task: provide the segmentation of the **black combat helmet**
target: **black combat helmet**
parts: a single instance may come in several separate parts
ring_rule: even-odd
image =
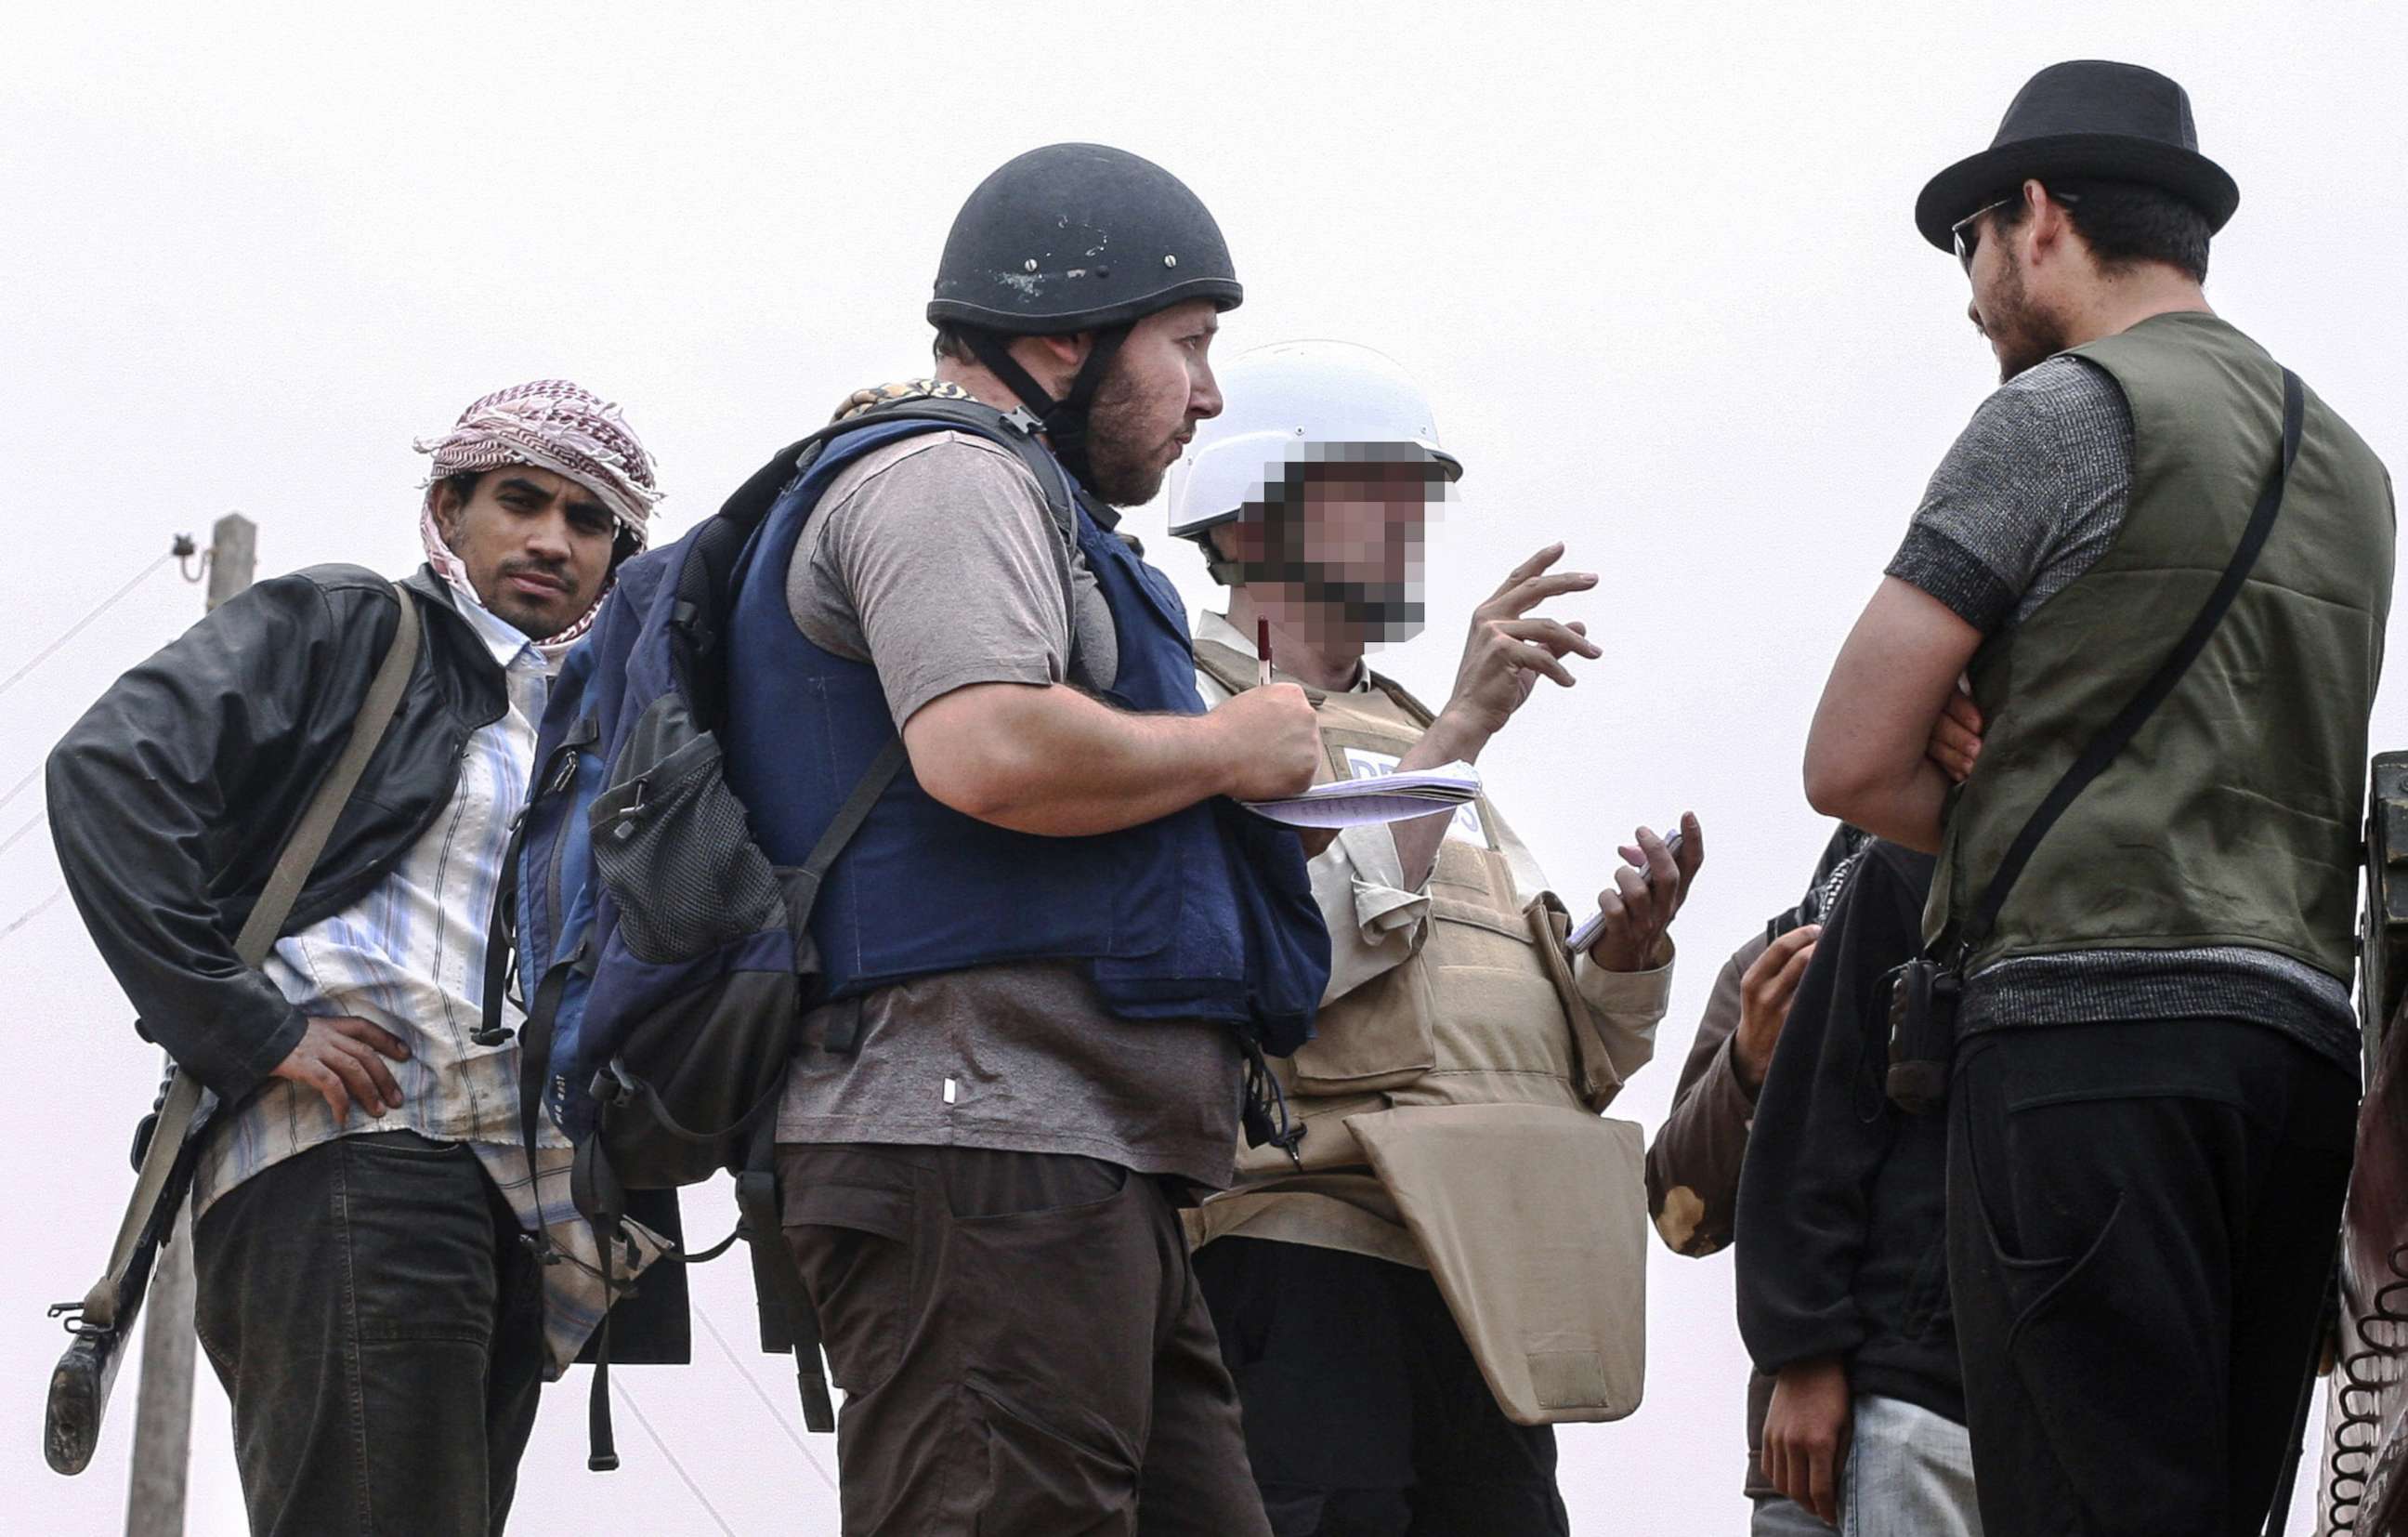
[[[1225,241],[1211,214],[1186,186],[1166,170],[1136,155],[1106,146],[1072,143],[1049,146],[1020,154],[986,178],[966,201],[949,234],[926,315],[931,323],[981,328],[1009,335],[1059,334],[1125,324],[1188,299],[1209,298],[1226,311],[1243,298]]]
[[[1224,311],[1240,304],[1243,294],[1218,224],[1199,199],[1172,174],[1137,155],[1101,145],[1071,143],[1028,151],[995,171],[970,194],[951,228],[926,313],[931,324],[953,327],[974,354],[1021,397],[1066,466],[1083,481],[1088,479],[1084,437],[1088,406],[1131,325],[1151,313],[1200,297]],[[1065,334],[1095,330],[1094,347],[1065,398],[1057,403],[1009,355],[1004,337]]]

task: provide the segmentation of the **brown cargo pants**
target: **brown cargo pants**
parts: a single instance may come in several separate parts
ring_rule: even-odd
[[[785,1234],[817,1309],[834,1381],[845,1393],[838,1427],[843,1533],[982,1537],[1269,1536],[1244,1449],[1241,1413],[1170,1201],[1154,1179],[1078,1156],[891,1145],[786,1145],[777,1152]]]

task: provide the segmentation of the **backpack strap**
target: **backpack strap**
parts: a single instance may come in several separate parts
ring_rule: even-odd
[[[2289,471],[2299,451],[2303,427],[2304,388],[2297,375],[2283,369],[2282,431],[2278,460],[2233,553],[2212,593],[2175,646],[2132,698],[2075,759],[2027,820],[1956,939],[1959,962],[1989,936],[2011,891],[2042,839],[2078,795],[2112,763],[2177,685],[2205,646],[2255,567],[2281,509]]]
[[[804,863],[786,879],[785,891],[790,924],[798,950],[810,944],[808,926],[824,878],[909,760],[906,745],[898,731],[874,759],[811,850]],[[831,1017],[824,1047],[832,1053],[850,1056],[858,1046],[860,1013],[857,999]]]
[[[1013,452],[1036,478],[1048,511],[1068,549],[1077,547],[1077,509],[1086,500],[1090,513],[1108,529],[1117,523],[1117,514],[1084,497],[1066,469],[1036,437],[1037,424],[1023,411],[1007,413],[980,401],[932,397],[912,397],[859,410],[781,450],[723,505],[721,515],[749,527],[762,522],[777,500],[829,445],[854,432],[901,421],[921,421],[973,434]]]
[[[1079,651],[1074,591],[1068,572],[1079,547],[1078,514],[1082,507],[1108,532],[1117,525],[1119,514],[1089,496],[1038,438],[1039,424],[1024,409],[1008,413],[977,400],[914,395],[860,409],[781,450],[724,504],[719,516],[732,524],[726,537],[731,548],[743,543],[765,521],[775,504],[830,446],[853,433],[904,421],[916,421],[971,434],[1012,452],[1032,474],[1062,545],[1066,611],[1071,612],[1069,662],[1075,663]],[[717,585],[716,610],[723,615],[732,608],[738,561],[730,557],[712,576]]]
[[[735,1179],[741,1230],[748,1239],[762,1321],[764,1348],[786,1347],[793,1351],[806,1429],[824,1434],[835,1430],[834,1405],[822,1364],[822,1337],[815,1306],[801,1275],[797,1259],[782,1237],[782,1205],[775,1168],[775,1116],[765,1116],[754,1131],[746,1167]],[[767,1300],[774,1296],[781,1305],[774,1316]]]

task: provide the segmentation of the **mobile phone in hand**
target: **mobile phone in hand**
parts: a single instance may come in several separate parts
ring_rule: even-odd
[[[1575,955],[1593,945],[1603,929],[1603,912],[1595,912],[1569,937],[1566,947]],[[1669,854],[1676,858],[1682,845],[1683,835],[1677,828],[1664,839]],[[1639,869],[1643,880],[1649,875],[1646,869]]]
[[[1665,836],[1664,840],[1669,855],[1676,859],[1683,845],[1683,834],[1676,825],[1674,830]],[[1627,866],[1625,868],[1635,868],[1644,880],[1651,874],[1645,866]]]

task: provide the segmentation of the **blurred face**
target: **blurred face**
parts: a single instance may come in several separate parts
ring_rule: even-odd
[[[1212,302],[1199,298],[1145,317],[1131,328],[1093,401],[1088,415],[1087,454],[1096,494],[1110,505],[1133,508],[1152,499],[1200,421],[1218,415],[1223,404],[1210,366],[1209,352],[1219,324]]]
[[[466,566],[478,598],[489,610],[533,639],[543,640],[568,628],[592,606],[609,572],[616,529],[612,513],[591,491],[566,477],[531,466],[507,466],[482,474],[465,501],[450,481],[437,484],[435,514],[445,542]]]
[[[1425,552],[1430,509],[1446,498],[1446,483],[1434,464],[1418,457],[1403,461],[1344,457],[1350,451],[1392,445],[1325,445],[1332,459],[1306,467],[1301,502],[1249,510],[1238,523],[1218,530],[1225,550],[1243,564],[1245,583],[1259,609],[1275,616],[1284,628],[1302,629],[1327,650],[1339,652],[1409,639],[1422,628]]]

